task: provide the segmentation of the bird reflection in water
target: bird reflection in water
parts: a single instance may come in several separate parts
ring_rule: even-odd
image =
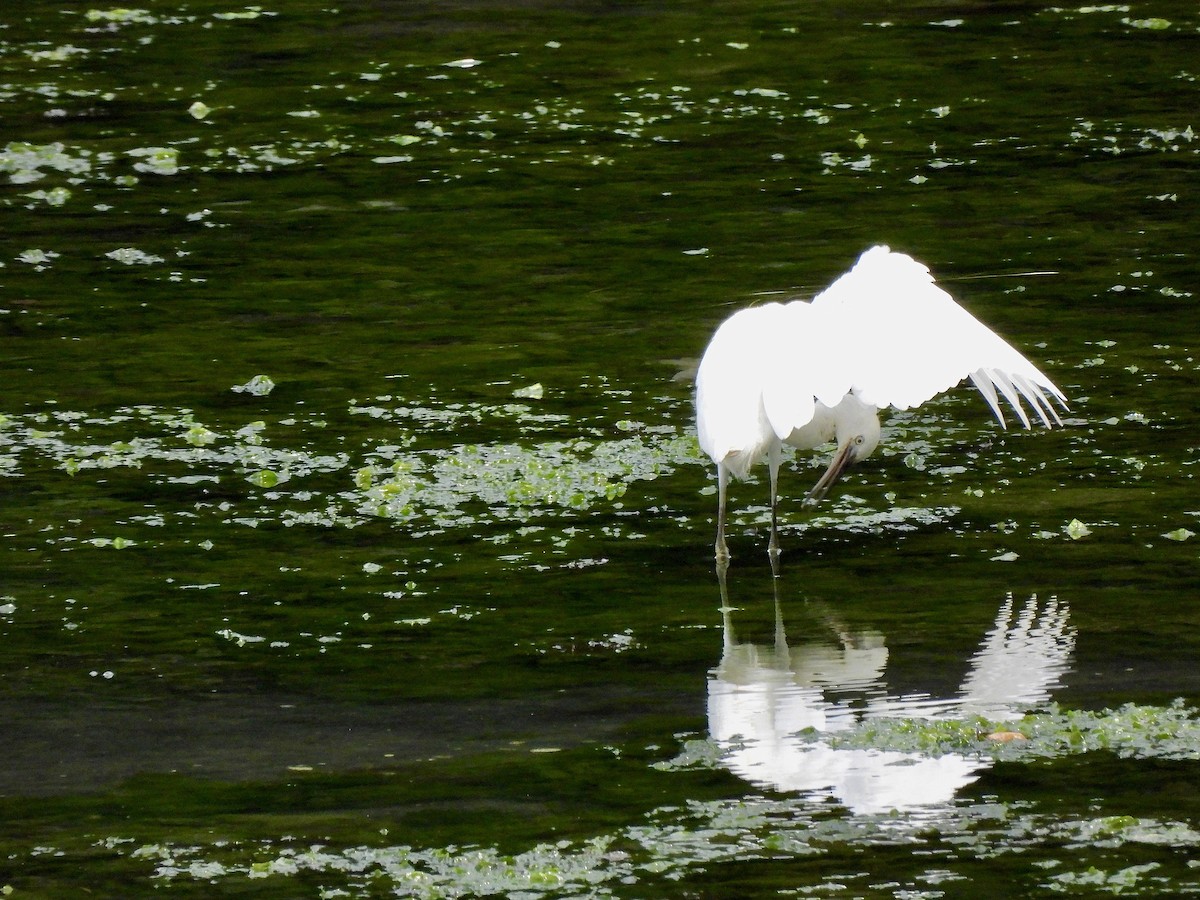
[[[722,750],[722,764],[739,777],[767,789],[806,792],[831,798],[857,813],[870,814],[946,803],[990,765],[989,759],[955,752],[932,756],[907,751],[834,747],[807,729],[823,734],[847,731],[871,719],[898,718],[936,719],[978,715],[996,718],[1017,714],[1047,701],[1067,670],[1075,645],[1067,604],[1052,597],[1044,602],[1033,596],[1019,604],[1009,594],[1000,605],[993,628],[983,638],[956,696],[939,700],[927,694],[892,694],[884,678],[888,657],[884,636],[876,631],[847,629],[825,603],[805,600],[802,607],[818,624],[820,638],[788,644],[779,597],[779,576],[773,577],[775,608],[774,644],[738,643],[723,568],[718,565],[724,634],[722,658],[708,679],[708,719],[711,738]]]

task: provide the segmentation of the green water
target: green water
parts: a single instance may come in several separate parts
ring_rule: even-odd
[[[0,204],[0,888],[9,896],[823,897],[1170,896],[1200,892],[1200,712],[1195,390],[1200,330],[1196,255],[1200,16],[1185,2],[1100,5],[307,3],[251,7],[205,1],[120,8],[17,0],[0,10]],[[711,568],[715,489],[694,440],[687,368],[724,315],[757,299],[817,291],[875,242],[924,260],[952,293],[1044,368],[1072,401],[1064,430],[1003,433],[965,388],[885,422],[884,444],[814,515],[800,507],[824,460],[803,453],[783,472],[783,571],[768,568],[764,480],[734,486],[726,594]]]

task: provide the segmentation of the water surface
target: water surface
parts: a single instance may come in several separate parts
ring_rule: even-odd
[[[207,2],[85,7],[41,1],[10,3],[0,15],[0,196],[6,211],[0,274],[0,705],[5,727],[0,792],[0,886],[17,895],[206,896],[695,896],[928,897],[1028,893],[1180,895],[1197,891],[1197,672],[1195,430],[1197,12],[1189,3],[1056,7],[1039,4],[386,4],[246,6]],[[1003,432],[966,388],[885,421],[884,446],[814,515],[799,505],[824,460],[802,453],[783,472],[783,570],[769,570],[765,480],[735,486],[727,584],[712,571],[713,473],[695,445],[686,368],[724,315],[760,299],[812,295],[875,242],[914,254],[970,309],[1043,367],[1072,400],[1066,429]]]

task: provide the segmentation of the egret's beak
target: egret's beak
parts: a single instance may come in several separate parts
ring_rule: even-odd
[[[825,497],[829,490],[849,466],[857,460],[856,446],[853,437],[844,443],[838,450],[827,469],[803,501],[803,506],[812,507]]]

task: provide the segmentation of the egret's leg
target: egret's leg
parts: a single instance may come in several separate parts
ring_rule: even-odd
[[[780,552],[777,530],[777,522],[778,474],[782,456],[781,447],[772,447],[768,452],[768,463],[770,475],[770,493],[771,531],[769,543],[769,553],[774,559]]]
[[[717,575],[721,600],[720,611],[722,615],[724,643],[724,649],[727,654],[734,644],[734,635],[731,617],[731,613],[734,611],[729,602],[727,584],[728,558],[723,560],[718,558],[715,565],[715,570]]]
[[[725,519],[728,477],[728,471],[723,464],[718,463],[718,505],[717,532],[715,546],[715,557],[719,565],[723,564],[727,566],[730,556],[725,538]]]

